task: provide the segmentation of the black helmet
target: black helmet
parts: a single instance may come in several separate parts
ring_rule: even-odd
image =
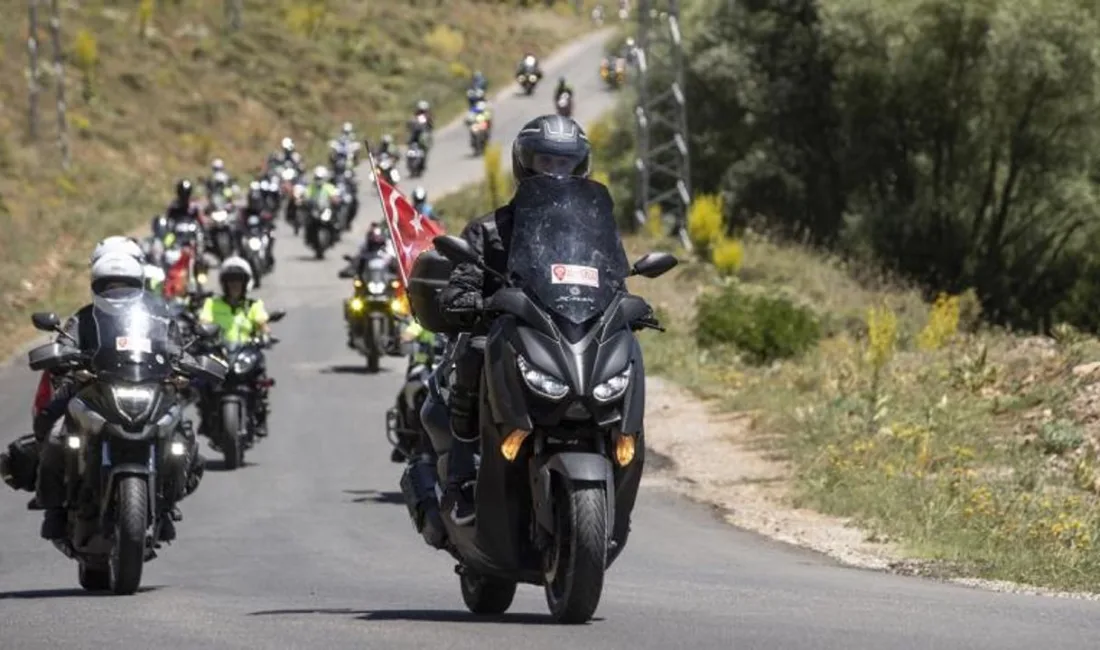
[[[373,253],[381,250],[385,248],[386,240],[385,236],[380,226],[376,223],[371,225],[366,237],[366,246],[368,252]]]
[[[512,155],[513,175],[517,182],[538,174],[587,177],[591,169],[591,149],[589,141],[582,127],[571,118],[557,115],[544,115],[529,122],[522,127],[513,144]]]
[[[176,192],[177,198],[181,201],[185,201],[189,200],[193,189],[191,181],[187,179],[180,179],[176,185]]]

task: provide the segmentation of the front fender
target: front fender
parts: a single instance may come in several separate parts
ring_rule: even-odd
[[[561,452],[550,457],[539,469],[535,477],[533,488],[534,505],[536,520],[547,531],[554,532],[554,523],[551,486],[553,473],[568,486],[580,482],[590,483],[601,482],[605,483],[605,497],[607,501],[607,514],[609,527],[615,520],[615,493],[613,469],[610,460],[602,454],[586,452]]]

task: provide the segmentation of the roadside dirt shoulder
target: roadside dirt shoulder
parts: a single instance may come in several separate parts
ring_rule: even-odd
[[[646,470],[646,484],[668,488],[687,497],[717,507],[728,523],[785,542],[821,552],[845,564],[865,568],[888,569],[902,561],[900,553],[891,545],[867,541],[866,533],[850,525],[847,521],[791,506],[789,495],[790,467],[771,456],[751,430],[751,416],[743,413],[721,413],[689,392],[661,378],[651,377],[647,379],[647,415],[646,424],[648,448],[669,461],[653,463]]]

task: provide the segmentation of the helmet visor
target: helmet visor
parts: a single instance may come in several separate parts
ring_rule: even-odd
[[[555,176],[584,175],[587,154],[567,155],[537,152],[522,149],[519,151],[521,164],[527,169],[534,173]]]

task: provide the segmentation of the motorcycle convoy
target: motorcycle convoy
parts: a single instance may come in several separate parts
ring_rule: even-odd
[[[668,253],[650,253],[630,265],[620,240],[607,187],[580,177],[534,177],[518,185],[512,204],[515,215],[506,275],[499,275],[464,239],[443,235],[413,263],[406,285],[396,273],[393,248],[385,226],[371,224],[368,233],[383,232],[385,245],[350,257],[339,277],[352,280],[352,295],[343,303],[349,346],[365,356],[369,371],[378,372],[382,356],[409,357],[406,378],[384,420],[392,461],[405,466],[398,482],[414,527],[426,544],[455,558],[461,596],[471,613],[493,616],[509,609],[519,583],[542,586],[551,616],[564,623],[587,622],[597,609],[606,571],[624,550],[645,460],[645,373],[636,331],[647,328],[663,331],[644,300],[626,292],[627,277],[657,278],[678,264]],[[267,376],[263,352],[279,341],[269,335],[229,342],[218,327],[197,315],[212,294],[203,290],[205,253],[223,260],[244,257],[255,283],[272,268],[272,221],[279,210],[317,246],[330,246],[353,218],[355,148],[335,148],[331,160],[336,183],[317,170],[308,180],[295,159],[269,166],[249,191],[264,209],[244,218],[232,201],[212,200],[194,229],[174,230],[163,248],[151,247],[149,261],[167,268],[160,292],[110,288],[93,299],[96,341],[77,340],[53,312],[34,314],[34,326],[58,338],[29,352],[30,370],[71,378],[79,386],[64,423],[68,534],[53,544],[78,563],[82,587],[130,595],[139,588],[143,566],[172,535],[164,534],[166,520],[179,521],[174,504],[195,489],[196,433],[184,409],[194,406],[201,420],[198,430],[223,457],[226,470],[241,467],[247,450],[266,435],[267,393],[275,381]],[[472,348],[486,357],[480,380],[475,524],[462,525],[444,513],[443,485],[453,441],[449,401],[455,360]],[[456,264],[471,264],[498,278],[505,287],[488,299],[481,314],[488,335],[475,337],[451,324],[436,301]],[[20,438],[0,458],[0,474],[15,489],[35,490],[33,439]],[[520,85],[536,84],[541,76],[521,70]],[[172,273],[184,258],[183,284]],[[274,311],[267,322],[279,321],[286,312]]]

